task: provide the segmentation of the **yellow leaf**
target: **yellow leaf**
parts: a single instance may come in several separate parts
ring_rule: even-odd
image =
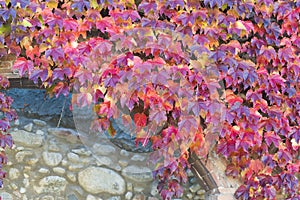
[[[54,9],[52,8],[57,8],[58,4],[58,2],[54,0],[51,0],[47,2],[46,6],[49,8]]]
[[[44,43],[43,43],[38,47],[40,48],[40,52],[44,52],[48,47],[48,45]]]
[[[0,32],[1,36],[3,34],[9,33],[11,31],[11,27],[10,24],[5,24],[1,26],[0,28]]]
[[[52,74],[53,72],[49,66],[48,69],[48,75],[47,79],[52,77]]]
[[[235,23],[235,27],[241,30],[246,30],[246,28],[242,22],[240,21],[236,21]]]
[[[90,0],[90,4],[91,8],[96,8],[100,5],[98,5],[97,0]]]
[[[26,49],[29,49],[31,47],[32,49],[30,39],[27,37],[25,37],[21,40],[20,45]]]
[[[113,128],[112,123],[110,120],[110,126],[109,124],[108,130],[107,130],[111,137],[114,137],[116,134],[116,130]]]
[[[204,54],[204,53],[200,55],[197,60],[192,60],[190,63],[193,68],[198,70],[199,71],[203,70],[205,67],[206,62],[207,64],[208,58],[207,54]]]
[[[32,27],[32,25],[28,20],[24,19],[21,24],[22,25],[25,27]]]

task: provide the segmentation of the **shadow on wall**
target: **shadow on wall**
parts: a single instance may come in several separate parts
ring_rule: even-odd
[[[27,117],[33,117],[45,120],[52,122],[56,126],[59,122],[61,117],[60,125],[66,127],[73,128],[75,127],[72,114],[70,110],[71,100],[71,94],[67,97],[62,95],[57,98],[51,98],[47,95],[45,90],[41,89],[30,89],[12,88],[4,91],[8,96],[12,97],[14,101],[12,105],[15,110],[19,113],[17,114]]]

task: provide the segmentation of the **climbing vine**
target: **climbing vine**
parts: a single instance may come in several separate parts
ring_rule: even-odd
[[[189,166],[187,149],[189,149],[204,158],[209,151],[208,146],[216,141],[216,151],[229,161],[225,172],[228,176],[239,177],[244,183],[236,190],[235,197],[239,199],[276,199],[276,193],[283,193],[286,199],[300,199],[299,184],[300,111],[299,56],[300,48],[299,25],[300,0],[245,0],[241,1],[213,0],[196,1],[192,0],[151,1],[115,0],[10,0],[0,0],[0,57],[11,53],[17,56],[13,68],[19,71],[20,76],[27,76],[37,84],[39,80],[51,95],[67,95],[71,92],[78,94],[73,98],[74,105],[92,106],[99,117],[93,124],[97,130],[108,130],[112,137],[115,133],[110,120],[121,116],[124,124],[133,119],[137,145],[151,142],[152,146],[165,159],[164,166],[158,166],[154,174],[160,181],[158,188],[164,200],[184,194],[179,183],[187,181],[186,170]],[[9,121],[15,116],[9,111],[11,99],[3,96],[1,100],[1,107],[4,117],[0,125],[3,131],[7,130]],[[4,133],[1,137],[1,147],[11,146],[11,138]],[[217,125],[221,125],[218,130],[213,128]]]

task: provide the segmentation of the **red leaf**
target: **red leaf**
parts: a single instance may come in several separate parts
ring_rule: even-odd
[[[251,160],[250,166],[249,167],[256,173],[260,172],[264,167],[263,163],[258,159],[254,160]]]
[[[71,30],[75,31],[77,30],[78,24],[76,20],[72,19],[64,19],[63,22],[63,26],[66,32],[67,31]]]
[[[38,57],[40,56],[39,48],[36,44],[32,49],[31,45],[30,47],[26,49],[26,56],[30,58],[32,61],[36,55],[37,58]]]
[[[143,127],[146,126],[147,122],[147,116],[143,113],[136,113],[134,116],[134,121],[135,125],[139,127]]]
[[[265,133],[264,138],[267,145],[270,146],[272,142],[275,146],[275,147],[279,147],[279,143],[281,140],[281,139],[276,133],[272,131],[269,131]]]

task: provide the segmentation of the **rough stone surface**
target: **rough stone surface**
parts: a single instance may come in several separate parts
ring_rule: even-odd
[[[42,126],[41,127],[48,125],[47,124],[45,121],[37,119],[33,119],[33,123],[38,126]]]
[[[95,142],[92,146],[87,146],[78,139],[76,131],[72,129],[62,128],[52,128],[57,125],[43,119],[46,124],[39,122],[40,118],[29,119],[21,116],[18,125],[15,125],[13,132],[17,132],[21,129],[22,137],[32,133],[36,137],[43,138],[41,146],[27,146],[28,141],[23,141],[23,143],[15,143],[14,147],[7,152],[9,163],[3,166],[8,175],[5,179],[4,190],[9,198],[19,200],[84,200],[88,199],[93,200],[131,200],[135,199],[156,200],[161,199],[156,188],[158,182],[152,182],[152,171],[145,167],[148,157],[144,154],[132,153],[131,151],[121,150],[112,144],[105,141]],[[190,172],[188,178],[188,184],[184,186],[184,198],[176,200],[198,199],[203,200],[206,194],[203,189],[198,190],[197,180]],[[26,124],[33,124],[31,132],[22,130]],[[74,138],[74,142],[69,142],[70,138]]]
[[[64,117],[62,119],[62,125],[66,127],[75,127],[74,124],[72,113],[69,108],[71,104],[71,94],[67,97],[61,95],[57,98],[51,98],[47,95],[45,90],[41,89],[27,89],[13,88],[5,91],[6,94],[14,99],[12,106],[17,110],[22,110],[22,114],[24,114],[29,117],[41,118],[46,119],[57,122],[59,118],[62,111],[63,110]],[[24,108],[25,103],[27,106]],[[66,103],[64,107],[65,101]]]
[[[151,169],[147,168],[148,167],[144,167],[132,165],[127,167],[122,170],[122,175],[131,179],[138,182],[148,182],[153,180],[152,173]]]
[[[60,153],[52,152],[43,152],[43,159],[48,166],[55,166],[59,165],[59,164],[62,160],[62,155]]]
[[[102,144],[95,144],[93,147],[95,153],[99,154],[100,155],[109,155],[114,154],[116,150],[115,147],[111,146],[112,145]]]
[[[66,188],[67,182],[65,178],[58,176],[48,176],[46,177],[45,177],[39,181],[39,186],[37,186],[34,188],[37,193],[57,193],[64,192]]]
[[[13,180],[17,179],[20,175],[20,171],[18,169],[14,168],[10,168],[9,173],[8,174],[10,179]]]
[[[37,135],[33,133],[26,131],[22,130],[19,130],[11,132],[12,137],[15,143],[29,147],[39,147],[43,145],[44,137],[40,135]]]
[[[106,168],[96,167],[89,167],[84,170],[80,172],[79,171],[78,178],[79,184],[87,191],[93,194],[97,194],[102,192],[106,192],[112,194],[123,194],[125,191],[125,182],[123,178],[115,172],[111,170]]]
[[[58,137],[58,138],[62,138],[67,140],[68,142],[75,143],[79,141],[80,141],[80,140],[79,136],[77,132],[71,129],[65,128],[49,128],[48,131],[48,133],[52,134]]]
[[[26,125],[25,124],[24,128],[26,131],[31,132],[33,127],[33,123],[30,123]]]

